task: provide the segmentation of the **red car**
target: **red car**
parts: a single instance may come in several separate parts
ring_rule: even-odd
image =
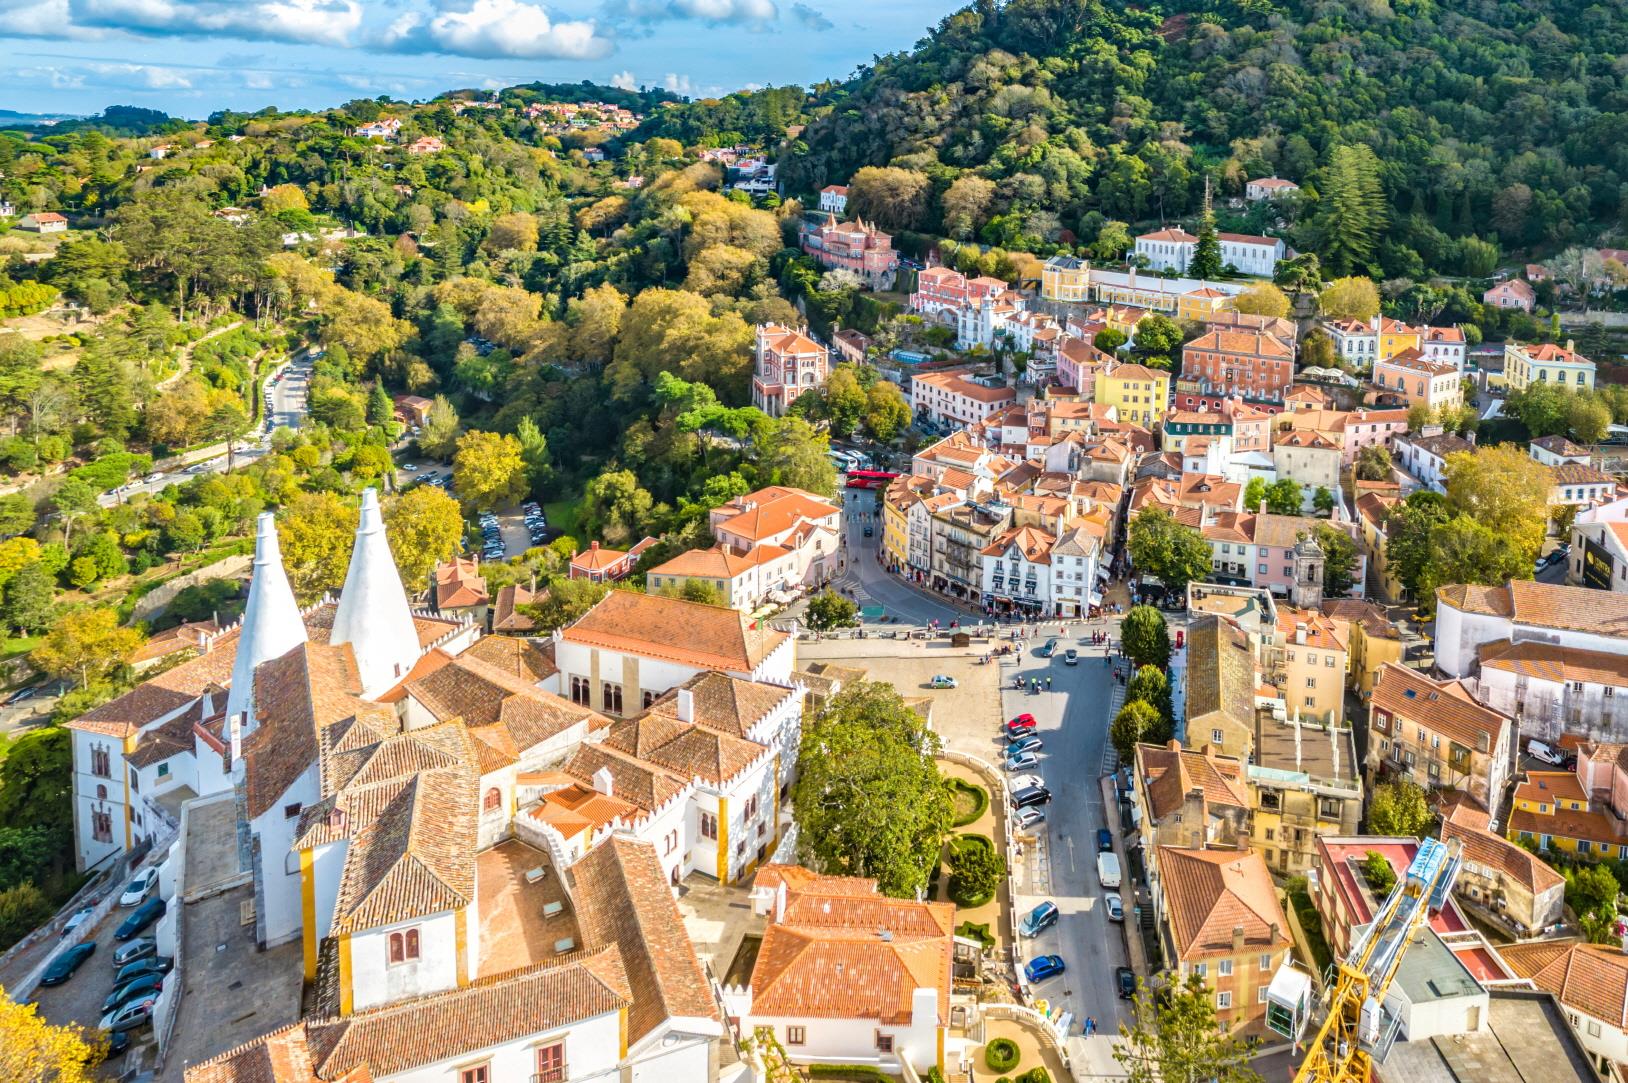
[[[1020,735],[1034,730],[1037,725],[1036,719],[1030,713],[1023,713],[1005,723],[1005,730],[1008,736]]]

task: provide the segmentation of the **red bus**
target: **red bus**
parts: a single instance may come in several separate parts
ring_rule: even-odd
[[[846,487],[853,489],[881,489],[886,487],[893,478],[900,475],[896,472],[865,470],[851,470],[846,473]]]

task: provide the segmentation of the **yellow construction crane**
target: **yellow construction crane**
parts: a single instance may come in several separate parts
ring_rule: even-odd
[[[1327,998],[1327,1015],[1296,1076],[1296,1083],[1370,1083],[1371,1052],[1380,1040],[1382,1029],[1382,1005],[1408,947],[1427,925],[1430,912],[1443,904],[1458,872],[1462,847],[1457,839],[1445,844],[1435,839],[1425,839],[1403,878],[1394,887],[1366,930],[1337,965],[1332,994]]]

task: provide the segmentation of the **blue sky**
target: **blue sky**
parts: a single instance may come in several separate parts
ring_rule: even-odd
[[[135,104],[200,119],[218,108],[325,107],[358,97],[428,98],[446,89],[589,80],[627,86],[663,86],[688,96],[707,96],[756,85],[783,85],[844,76],[876,54],[909,47],[958,2],[877,4],[856,0],[0,0],[0,108],[31,112],[92,113],[109,104]]]

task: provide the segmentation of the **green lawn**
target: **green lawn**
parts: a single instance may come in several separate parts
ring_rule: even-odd
[[[544,517],[549,527],[560,530],[576,539],[579,547],[583,540],[578,532],[580,508],[579,498],[551,502],[543,505]]]
[[[11,636],[0,639],[0,660],[7,660],[28,653],[40,644],[43,637],[25,637]]]

